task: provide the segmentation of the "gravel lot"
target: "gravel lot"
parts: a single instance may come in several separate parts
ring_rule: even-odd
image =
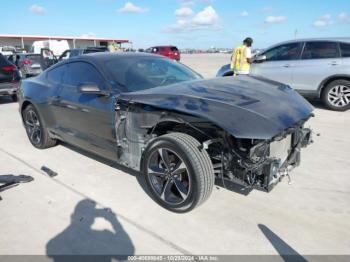
[[[0,97],[0,174],[31,175],[35,180],[0,193],[3,199],[0,203],[0,254],[76,254],[80,253],[107,254],[298,254],[306,255],[327,254],[350,254],[350,159],[350,111],[342,113],[325,110],[320,103],[314,102],[316,116],[309,123],[316,133],[315,143],[302,152],[302,165],[291,173],[293,182],[290,186],[285,178],[270,194],[254,190],[248,195],[241,194],[219,187],[215,188],[211,197],[206,203],[189,214],[175,214],[162,209],[145,193],[142,181],[137,174],[66,145],[61,145],[45,150],[39,150],[32,147],[27,138],[18,113],[18,105]],[[183,62],[207,77],[214,76],[218,68],[229,60],[229,55],[215,54],[183,55]],[[59,174],[51,179],[39,170],[43,164]]]

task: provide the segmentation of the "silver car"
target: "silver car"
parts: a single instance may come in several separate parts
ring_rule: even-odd
[[[10,61],[15,64],[20,71],[22,75],[24,78],[32,76],[36,76],[42,72],[41,61],[41,56],[40,54],[28,53],[18,53],[13,55],[12,55],[7,59]]]
[[[322,38],[317,39],[310,39],[294,40],[280,43],[269,48],[257,56],[255,58],[251,68],[251,75],[259,75],[269,79],[288,84],[305,97],[312,97],[320,98],[328,108],[339,111],[343,111],[350,108],[350,38]],[[232,75],[229,65],[225,65],[218,71],[218,76],[225,76]]]

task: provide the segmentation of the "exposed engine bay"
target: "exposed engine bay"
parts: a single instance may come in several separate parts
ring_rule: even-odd
[[[153,138],[172,132],[181,132],[195,137],[202,145],[201,151],[206,149],[212,161],[216,178],[235,183],[245,187],[260,189],[268,192],[285,176],[289,176],[289,171],[300,164],[300,150],[312,142],[311,130],[303,126],[308,119],[304,119],[280,134],[267,140],[247,138],[238,139],[222,129],[209,122],[197,117],[172,111],[163,110],[150,106],[121,100],[116,102],[115,109],[115,133],[117,142],[118,162],[140,172],[143,153]]]

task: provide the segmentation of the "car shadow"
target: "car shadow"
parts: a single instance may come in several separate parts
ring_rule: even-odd
[[[6,96],[0,96],[0,105],[2,104],[17,103],[10,98],[12,97]]]
[[[154,201],[157,202],[155,198],[148,188],[146,180],[144,175],[140,172],[134,170],[123,165],[118,164],[114,161],[107,159],[95,154],[85,150],[77,147],[73,145],[62,142],[60,142],[61,145],[71,150],[90,158],[103,164],[107,165],[130,175],[134,176],[144,192]],[[221,179],[217,178],[215,180],[215,186],[218,188],[222,188],[242,195],[247,196],[254,188],[248,188],[226,180],[223,182]]]
[[[65,261],[98,261],[107,262],[117,260],[126,260],[129,255],[134,255],[135,249],[131,239],[118,220],[116,214],[109,209],[100,209],[96,207],[96,202],[89,199],[82,199],[76,206],[70,218],[70,224],[61,232],[48,241],[46,245],[46,254],[56,262]],[[102,219],[110,223],[111,228],[103,230],[92,228],[97,219]]]
[[[215,185],[218,189],[222,188],[236,193],[240,194],[244,196],[248,196],[253,189],[254,188],[245,187],[236,183],[226,180],[224,181],[220,178],[216,178],[215,181]]]
[[[331,110],[329,109],[324,105],[322,101],[318,99],[306,98],[305,98],[311,105],[312,103],[312,106],[318,109],[327,110]]]
[[[288,244],[283,240],[276,234],[266,226],[262,224],[258,224],[259,228],[275,249],[284,261],[289,262],[289,261],[294,262],[304,262],[309,261],[306,259]]]
[[[135,170],[127,167],[123,165],[119,164],[114,161],[104,158],[88,151],[86,151],[73,145],[68,144],[63,142],[60,142],[61,145],[67,148],[85,156],[95,160],[96,161],[114,168],[118,170],[128,174],[134,176],[144,192],[153,200],[155,201],[154,197],[149,190],[144,176],[142,173]]]

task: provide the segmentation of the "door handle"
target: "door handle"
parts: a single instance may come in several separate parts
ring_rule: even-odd
[[[288,68],[292,66],[290,64],[286,64],[282,66],[286,68]]]

